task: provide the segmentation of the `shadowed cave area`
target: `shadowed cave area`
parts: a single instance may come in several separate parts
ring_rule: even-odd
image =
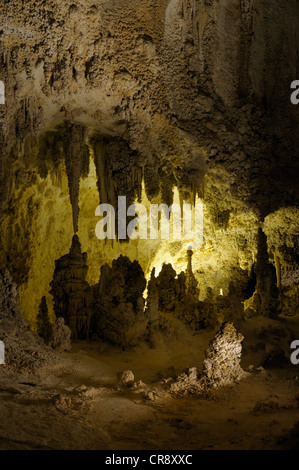
[[[0,7],[0,80],[5,84],[5,101],[0,106],[0,335],[5,357],[0,366],[0,414],[6,426],[0,427],[0,449],[198,450],[205,449],[299,449],[298,367],[291,361],[292,343],[299,338],[298,174],[299,109],[290,102],[290,86],[298,72],[299,45],[298,41],[299,11],[298,1],[264,0],[172,0],[140,1],[110,0],[26,1],[3,2]],[[194,246],[191,238],[173,237],[174,214],[169,215],[170,237],[160,236],[164,207],[189,207],[193,225],[197,206],[201,204],[203,217],[201,247]],[[99,205],[114,207],[116,233],[112,240],[99,238]],[[159,205],[159,236],[153,237],[148,225],[142,232],[140,206],[150,215],[153,205]],[[121,236],[121,196],[126,198],[126,209],[133,205],[139,213],[126,215],[126,224],[134,227]]]

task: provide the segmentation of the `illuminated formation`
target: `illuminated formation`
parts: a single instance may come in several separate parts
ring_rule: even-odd
[[[211,389],[216,389],[227,386],[230,386],[249,375],[242,369],[241,365],[242,342],[244,338],[242,334],[238,333],[232,323],[224,322],[205,352],[205,357],[203,363],[203,373],[199,376],[197,369],[193,367],[184,372],[171,384],[170,389],[172,393],[186,395],[190,394],[201,395]]]
[[[81,247],[77,234],[72,239],[72,244],[69,254],[57,260],[51,290],[54,300],[54,311],[57,318],[64,318],[71,329],[73,339],[79,338],[84,339],[93,338],[105,339],[113,343],[124,347],[136,345],[141,340],[150,339],[154,329],[158,330],[167,318],[170,322],[176,318],[188,325],[191,329],[196,330],[209,325],[215,321],[216,310],[209,315],[215,304],[214,299],[210,296],[206,301],[200,302],[198,284],[192,271],[192,250],[187,251],[187,266],[186,273],[182,272],[178,275],[170,264],[163,264],[160,274],[156,277],[153,269],[148,285],[148,294],[146,308],[143,293],[147,284],[142,269],[137,261],[131,262],[128,257],[121,256],[112,262],[112,268],[107,264],[101,267],[101,271],[99,283],[92,287],[86,282],[87,270],[87,253],[81,253]],[[40,329],[47,329],[47,320],[42,323]],[[41,318],[45,319],[44,307],[41,311]],[[46,307],[46,298],[42,299]],[[43,338],[49,342],[44,333]]]
[[[146,281],[142,269],[137,261],[132,262],[126,257],[120,256],[117,260],[113,261],[112,266],[104,265],[101,269],[101,273],[99,283],[94,287],[95,299],[95,312],[93,324],[93,330],[99,338],[105,339],[113,343],[124,347],[136,345],[141,337],[144,335],[147,322],[144,316],[144,300],[143,295],[146,285]]]
[[[51,283],[52,292],[54,300],[54,310],[57,317],[63,317],[71,329],[74,338],[88,338],[89,335],[90,321],[92,313],[91,309],[92,301],[92,290],[86,281],[87,269],[87,253],[81,253],[81,246],[77,235],[74,235],[71,248],[69,254],[57,260],[53,280]]]

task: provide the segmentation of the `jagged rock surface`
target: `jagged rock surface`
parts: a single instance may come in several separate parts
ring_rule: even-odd
[[[243,335],[237,332],[233,324],[231,323],[224,323],[207,350],[203,364],[203,381],[205,385],[216,388],[232,384],[246,375],[240,365],[241,359]]]
[[[122,371],[120,378],[120,384],[122,385],[129,386],[133,384],[135,379],[133,371],[127,370],[123,372]]]
[[[0,227],[4,235],[0,241],[0,266],[8,268],[23,290],[22,309],[33,325],[40,300],[47,292],[56,260],[69,251],[69,236],[78,230],[92,266],[89,282],[98,282],[98,267],[124,253],[120,247],[100,245],[94,234],[96,221],[94,214],[98,201],[114,203],[117,195],[125,194],[129,202],[141,196],[143,171],[145,192],[149,201],[158,196],[171,205],[176,187],[182,201],[193,201],[198,194],[205,202],[205,243],[200,254],[194,253],[193,263],[203,301],[207,288],[212,287],[216,296],[221,288],[226,294],[231,280],[237,286],[250,271],[257,249],[257,230],[269,216],[273,219],[268,228],[269,250],[279,254],[282,267],[297,269],[296,238],[298,231],[298,110],[290,102],[290,85],[297,73],[299,8],[297,0],[282,3],[281,0],[197,0],[102,1],[82,0],[57,1],[33,0],[17,0],[0,4],[0,75],[5,84],[6,104],[0,107]],[[161,248],[147,240],[127,247],[131,257],[136,256],[144,271],[155,266],[153,257],[173,259],[173,267],[178,271],[184,247],[165,243]],[[290,17],[295,27],[288,27]]]
[[[94,330],[99,337],[107,340],[113,343],[124,347],[136,345],[140,338],[144,337],[147,324],[147,320],[144,315],[144,300],[143,295],[146,285],[146,281],[142,269],[137,261],[132,262],[126,257],[120,256],[117,260],[113,261],[112,266],[104,265],[101,269],[100,283],[96,285],[94,290],[95,302]]]
[[[51,344],[53,348],[59,352],[69,352],[71,348],[71,332],[70,328],[66,325],[65,324],[64,318],[60,317],[58,318],[57,318],[52,330],[52,337]]]
[[[210,390],[232,385],[241,379],[246,377],[246,372],[244,372],[240,365],[242,348],[243,335],[237,332],[232,323],[223,323],[222,327],[215,337],[206,351],[203,366],[203,373],[199,379],[193,368],[181,374],[175,382],[170,385],[170,392],[178,394],[202,394]]]
[[[92,311],[91,307],[93,299],[92,294],[92,290],[86,280],[87,270],[87,254],[82,252],[80,243],[77,235],[74,235],[72,241],[70,252],[66,255],[56,261],[55,271],[51,285],[51,290],[54,300],[54,309],[56,318],[63,317],[70,328],[72,332],[73,338],[88,339],[90,322]]]
[[[20,312],[19,298],[16,285],[12,280],[10,273],[6,270],[0,270],[0,340],[4,342],[5,348],[5,362],[7,366],[16,369],[29,370],[36,369],[51,362],[55,363],[55,356],[51,350],[45,345],[44,341],[35,334],[29,330],[29,326],[26,320],[22,316]]]

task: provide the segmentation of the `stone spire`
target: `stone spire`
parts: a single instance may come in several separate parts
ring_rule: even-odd
[[[193,273],[192,266],[192,260],[193,252],[190,248],[187,251],[187,257],[188,259],[186,273],[186,292],[187,296],[191,298],[193,301],[197,302],[199,297],[199,294],[198,283]]]

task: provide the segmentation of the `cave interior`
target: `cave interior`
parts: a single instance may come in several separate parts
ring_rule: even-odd
[[[299,109],[290,102],[290,86],[299,70],[299,6],[297,1],[263,0],[142,0],[15,1],[0,5],[0,78],[3,88],[0,115],[0,340],[4,342],[6,362],[1,367],[0,411],[10,409],[1,390],[8,394],[14,384],[17,401],[0,444],[0,448],[117,448],[121,449],[180,448],[278,448],[299,445],[296,367],[290,362],[291,344],[299,335],[298,175]],[[126,197],[126,207],[144,207],[149,214],[152,206],[189,206],[194,221],[195,206],[203,207],[202,246],[192,248],[192,240],[181,238],[152,236],[148,228],[141,230],[140,218],[128,213],[126,223],[135,223],[131,231],[120,237],[120,196]],[[115,209],[115,238],[99,239],[96,229],[100,220],[97,207],[106,204]],[[31,412],[41,398],[45,408],[33,422],[40,434],[31,428],[14,429],[14,420]],[[43,430],[40,424],[52,409],[51,432]],[[207,410],[201,422],[192,418],[193,405],[198,415],[203,402]],[[236,427],[232,430],[233,421],[242,427],[244,438],[238,441]],[[220,436],[213,426],[216,419],[227,437]],[[65,424],[60,423],[59,410],[67,414]],[[139,436],[145,423],[148,431],[144,440]],[[31,382],[35,385],[35,394],[26,390]],[[63,437],[63,429],[67,429],[72,438]]]

